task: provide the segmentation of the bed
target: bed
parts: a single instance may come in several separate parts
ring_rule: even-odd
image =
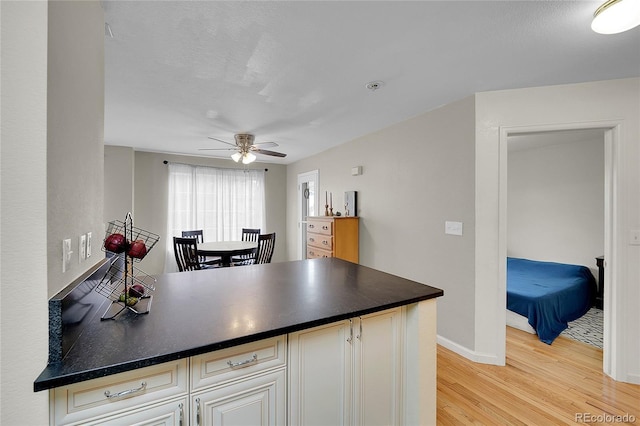
[[[568,327],[568,322],[574,321],[584,315],[593,304],[596,290],[596,281],[590,270],[584,266],[539,261],[508,257],[507,262],[507,309],[519,315],[526,317],[528,325],[533,328],[542,342],[549,344]]]

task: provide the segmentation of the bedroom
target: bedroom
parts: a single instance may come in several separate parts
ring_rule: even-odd
[[[538,261],[582,266],[573,269],[586,282],[573,290],[565,304],[555,315],[561,317],[573,302],[577,304],[567,321],[576,320],[578,316],[590,326],[580,332],[572,332],[578,339],[602,348],[602,309],[592,309],[586,317],[584,310],[595,304],[591,280],[598,281],[596,258],[604,253],[604,131],[600,129],[590,129],[517,135],[511,136],[508,141],[508,183],[507,195],[508,203],[507,236],[508,275],[513,280],[518,279],[516,267],[539,267],[547,264],[533,262]],[[515,313],[515,308],[526,309],[526,305],[518,306],[517,292],[516,282],[507,281],[508,299],[507,325],[532,333],[536,333],[524,316]],[[560,330],[567,336],[569,330],[562,331],[565,321],[559,321],[554,332],[544,329],[539,338],[550,344]],[[536,321],[535,313],[530,312],[534,326]],[[591,318],[601,319],[592,323]]]

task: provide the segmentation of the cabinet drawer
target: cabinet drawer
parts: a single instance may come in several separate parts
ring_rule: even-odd
[[[319,248],[308,246],[307,249],[307,259],[322,258],[333,257],[332,255],[332,251],[323,250]]]
[[[205,387],[224,384],[235,379],[269,369],[286,365],[286,343],[285,336],[280,336],[272,338],[192,357],[191,374],[191,386],[192,390],[200,389]]]
[[[134,408],[141,404],[150,403],[156,403],[165,399],[186,394],[188,390],[188,383],[187,359],[175,361],[91,380],[57,388],[51,391],[55,395],[51,400],[51,415],[54,424],[63,424],[86,423],[84,420],[105,415],[111,415]]]
[[[327,235],[333,235],[333,229],[332,225],[333,225],[332,221],[315,220],[309,219],[307,223],[307,231],[309,232]]]
[[[333,249],[333,237],[319,234],[315,234],[309,233],[307,236],[307,243],[308,245],[324,249],[330,251]]]

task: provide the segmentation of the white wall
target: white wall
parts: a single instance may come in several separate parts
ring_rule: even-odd
[[[319,169],[319,187],[322,203],[325,191],[333,192],[335,210],[343,211],[344,207],[340,205],[346,191],[354,190],[358,192],[358,208],[360,219],[360,263],[364,265],[444,289],[444,297],[438,300],[438,334],[465,346],[473,347],[474,338],[474,191],[474,97],[469,97],[297,162],[287,167],[287,245],[289,249],[289,259],[295,259],[298,241],[297,206],[297,174]],[[464,236],[445,235],[444,226],[446,219],[464,222]],[[351,176],[353,166],[363,166],[363,175]]]
[[[166,236],[167,220],[168,168],[163,161],[218,167],[237,167],[236,163],[230,160],[202,157],[174,155],[137,151],[135,155],[134,194],[134,224],[141,228],[160,235],[161,239],[154,248],[139,265],[140,269],[149,274],[158,274],[163,272],[165,259],[165,246],[168,242]],[[254,169],[268,169],[265,175],[266,221],[266,228],[263,232],[276,232],[276,245],[272,261],[276,262],[286,260],[286,229],[285,225],[286,215],[286,166],[274,164],[254,162],[246,167]]]
[[[48,275],[46,258],[54,252],[52,243],[63,235],[92,230],[101,232],[102,208],[102,152],[100,148],[102,131],[102,62],[103,22],[102,11],[98,2],[4,2],[0,3],[2,56],[1,67],[2,85],[1,218],[1,245],[0,270],[2,295],[0,304],[1,328],[0,423],[8,425],[42,425],[48,423],[48,392],[33,393],[33,382],[46,365],[48,354],[48,296],[91,267],[90,262],[78,264],[64,276],[57,269]],[[70,158],[63,158],[60,145],[69,145]],[[64,167],[67,173],[76,177],[71,181],[62,176]],[[78,158],[83,158],[84,164],[76,165]],[[87,152],[83,144],[90,144]]]
[[[506,139],[505,133],[517,133],[518,129],[535,130],[571,128],[613,127],[618,139],[612,153],[617,167],[612,171],[615,182],[612,248],[616,258],[608,261],[608,269],[615,282],[608,295],[605,287],[605,311],[609,310],[613,316],[613,323],[605,323],[605,331],[614,324],[610,338],[613,346],[608,348],[605,340],[605,371],[618,380],[640,383],[640,297],[640,246],[629,244],[630,230],[640,229],[640,78],[481,93],[476,95],[477,128],[476,143],[476,242],[476,351],[500,358],[504,353],[504,326],[505,284],[504,257],[506,253],[506,225],[504,205],[501,199],[501,166],[505,164],[506,146],[501,146],[501,141]]]
[[[100,244],[104,234],[103,224],[104,180],[103,166],[104,160],[103,141],[104,125],[104,16],[100,3],[96,1],[77,2],[62,1],[51,3],[49,7],[47,117],[48,124],[47,135],[47,247],[49,296],[53,296],[101,259]],[[79,261],[79,236],[92,231],[93,238],[92,257]],[[62,274],[62,240],[70,238],[73,252],[70,269]]]
[[[0,2],[1,54],[1,137],[2,145],[0,153],[0,328],[0,424],[42,425],[48,422],[48,393],[33,393],[33,382],[47,362],[48,348],[48,333],[46,243],[46,188],[47,10],[47,2]],[[24,241],[38,242],[30,245]]]
[[[104,212],[103,216],[105,224],[113,220],[119,220],[123,221],[129,212],[134,213],[134,187],[133,183],[135,154],[133,148],[129,147],[114,146],[104,145]]]
[[[604,255],[604,138],[551,145],[520,150],[508,150],[507,225],[507,256],[581,265],[589,267],[597,281],[598,275],[595,257]]]

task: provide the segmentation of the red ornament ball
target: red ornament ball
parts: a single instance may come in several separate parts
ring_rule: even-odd
[[[115,233],[108,236],[105,240],[104,244],[104,248],[108,251],[116,253],[121,253],[125,251],[126,247],[126,242],[125,237],[119,233]]]
[[[132,243],[131,244],[127,253],[128,256],[141,259],[147,254],[147,249],[145,243],[141,240],[137,240]]]

